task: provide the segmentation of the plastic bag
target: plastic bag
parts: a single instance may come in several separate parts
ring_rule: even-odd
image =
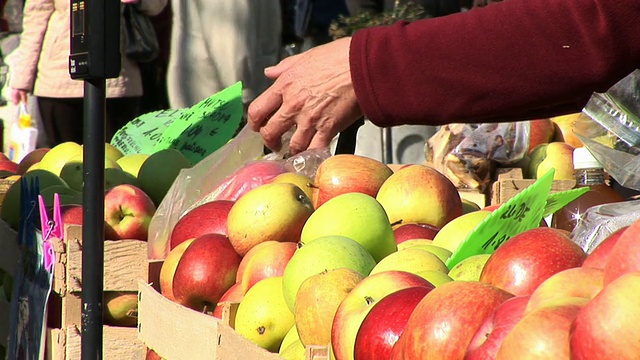
[[[139,11],[136,4],[123,4],[123,17],[125,40],[125,53],[127,57],[140,63],[146,63],[155,60],[159,54],[159,44],[153,24],[149,16]]]
[[[611,234],[623,227],[628,226],[640,218],[640,200],[636,200],[607,204],[591,207],[582,215],[580,220],[571,235],[572,240],[583,248],[585,252],[590,253],[605,239]]]
[[[636,70],[616,84],[605,93],[594,93],[582,112],[587,117],[591,120],[590,126],[584,126],[574,129],[577,136],[603,166],[608,173],[621,185],[636,190],[640,190],[640,70]]]
[[[453,124],[442,126],[428,141],[425,147],[427,161],[433,164],[435,168],[444,174],[460,189],[476,189],[482,191],[490,184],[495,163],[507,165],[521,160],[527,151],[529,144],[530,123],[526,121],[521,122],[466,124]]]
[[[18,163],[30,152],[35,150],[38,134],[38,130],[32,124],[32,118],[28,111],[25,103],[19,103],[17,119],[12,124],[10,132],[8,158],[14,162]]]
[[[287,149],[265,155],[262,140],[259,134],[245,127],[235,138],[221,148],[204,159],[191,168],[182,170],[157,209],[150,225],[148,243],[148,259],[164,259],[169,252],[168,240],[172,230],[179,219],[191,209],[205,203],[220,199],[235,200],[246,191],[268,182],[279,173],[287,171],[299,173],[313,178],[320,163],[331,155],[328,148],[320,150],[309,150],[287,158]],[[288,139],[283,139],[283,144],[288,144]]]

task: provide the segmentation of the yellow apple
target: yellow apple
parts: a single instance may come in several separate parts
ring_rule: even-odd
[[[163,262],[159,276],[159,284],[161,292],[164,296],[175,302],[175,298],[173,294],[173,277],[180,259],[185,251],[194,239],[188,239],[181,243],[171,250]]]
[[[479,281],[482,270],[485,264],[488,260],[491,255],[489,254],[479,254],[470,256],[464,259],[452,267],[450,271],[448,272],[448,276],[457,281]]]
[[[356,271],[348,268],[339,268],[321,272],[306,279],[300,286],[296,296],[294,308],[294,316],[298,334],[301,341],[304,345],[321,345],[330,343],[332,322],[338,307],[347,294],[365,277]]]
[[[46,170],[54,174],[59,176],[62,169],[69,160],[81,154],[82,154],[82,146],[74,142],[65,142],[55,146],[45,153],[39,163],[38,168],[41,169]]]
[[[587,129],[593,122],[587,115],[581,112],[579,112],[550,118],[554,124],[555,130],[554,134],[555,134],[553,141],[565,142],[575,148],[584,146],[579,138],[575,135],[575,130]]]
[[[555,169],[554,180],[571,180],[575,179],[573,164],[573,153],[574,147],[564,142],[552,142],[552,143],[540,145],[534,149],[530,155],[530,160],[528,168],[528,176],[532,178],[537,178],[541,177],[553,168]]]
[[[387,178],[380,188],[376,197],[387,213],[390,222],[395,223],[399,221],[406,222],[413,222],[427,224],[440,228],[450,221],[463,214],[462,200],[455,186],[446,176],[434,169],[425,165],[413,164],[400,169]]]
[[[112,145],[108,143],[105,143],[105,159],[109,159],[113,161],[116,161],[124,156],[124,154],[118,149]]]
[[[419,271],[415,274],[421,277],[428,281],[433,285],[437,287],[447,282],[454,281],[450,276],[443,272],[438,270],[422,270],[424,271]]]
[[[441,228],[434,238],[432,244],[446,249],[452,252],[455,252],[459,246],[475,228],[480,223],[489,215],[491,214],[491,211],[481,210],[462,215],[451,221]]]
[[[83,154],[82,152],[70,158],[67,161],[62,167],[60,171],[59,176],[67,183],[69,187],[77,191],[82,191],[83,189],[84,178],[83,161]],[[107,169],[120,169],[120,166],[113,160],[106,158],[104,168]]]
[[[293,313],[289,309],[283,297],[282,282],[282,277],[272,277],[261,280],[247,291],[240,303],[237,310],[235,321],[235,329],[239,334],[261,347],[272,352],[278,352],[281,344],[285,336],[293,326],[295,322]]]
[[[411,248],[424,250],[432,253],[438,257],[441,261],[446,262],[448,258],[452,255],[452,252],[449,250],[439,246],[431,244],[423,244],[419,245],[415,245],[407,247]]]
[[[257,187],[246,193],[234,203],[229,212],[227,220],[227,234],[231,243],[238,253],[243,256],[254,246],[260,243],[271,240],[286,242],[298,242],[304,225],[313,212],[312,202],[298,186],[288,183],[269,183]]]
[[[433,240],[431,239],[410,239],[402,242],[397,245],[397,249],[400,250],[415,246],[428,245],[432,245]]]
[[[280,174],[273,178],[272,183],[290,183],[296,185],[303,190],[308,197],[312,200],[313,194],[313,180],[309,177],[298,173],[290,172],[287,172]]]
[[[371,271],[370,275],[392,270],[408,272],[414,274],[421,271],[428,270],[436,270],[444,273],[448,273],[448,268],[440,258],[431,252],[416,248],[411,247],[406,249],[398,251],[389,255],[377,263]]]
[[[283,339],[280,347],[279,352],[280,353],[288,347],[288,346],[297,341],[300,341],[299,336],[297,331],[297,327],[294,322],[293,327],[289,330]]]
[[[146,154],[129,154],[131,155],[126,155],[116,160],[117,164],[122,168],[122,170],[137,178],[141,167],[144,162],[148,159],[150,155]]]

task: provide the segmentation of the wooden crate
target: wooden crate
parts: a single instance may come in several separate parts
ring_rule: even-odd
[[[182,306],[164,297],[149,284],[141,281],[139,285],[139,299],[138,326],[139,336],[146,345],[167,360],[197,359],[218,360],[247,359],[256,360],[274,360],[281,359],[278,355],[267,351],[257,346],[237,333],[232,326],[237,304],[225,304],[222,314],[222,320]],[[327,346],[309,346],[306,350],[306,359],[311,360],[329,360],[329,350]]]
[[[57,297],[55,301],[51,300],[49,305],[56,308],[49,310],[49,315],[59,316],[59,326],[49,328],[47,335],[47,359],[56,360],[80,359],[80,332],[82,309],[82,226],[65,226],[65,243],[57,239],[53,239],[53,246],[56,257],[52,290],[52,298]],[[137,291],[138,280],[148,280],[147,255],[147,243],[139,240],[120,240],[116,241],[104,241],[104,291]],[[103,329],[103,358],[116,360],[125,359],[145,359],[145,345],[138,339],[138,330],[134,327],[117,327],[105,325]]]
[[[15,272],[20,252],[17,242],[17,232],[10,228],[5,222],[0,220],[0,269],[5,272],[13,276]],[[10,302],[4,299],[0,299],[0,346],[6,347],[8,341],[10,312]]]
[[[508,169],[500,169],[497,175],[497,180],[492,184],[491,195],[491,204],[500,204],[506,202],[529,186],[537,181],[533,179],[523,179],[522,169],[518,168],[510,168]],[[551,193],[569,190],[575,187],[575,180],[553,180],[551,188]]]

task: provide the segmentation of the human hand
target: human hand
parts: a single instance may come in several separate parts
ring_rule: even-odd
[[[27,96],[28,92],[27,91],[18,89],[10,88],[9,91],[9,100],[12,104],[17,105],[21,102],[22,102],[27,105]]]
[[[265,70],[265,76],[276,81],[250,104],[248,111],[248,124],[252,130],[260,132],[266,146],[273,150],[279,150],[281,146],[281,136],[295,125],[295,131],[290,140],[290,150],[293,155],[304,150],[327,147],[332,139],[363,115],[357,101],[351,80],[349,57],[350,38],[347,37],[316,47],[297,55],[286,58],[276,65]]]

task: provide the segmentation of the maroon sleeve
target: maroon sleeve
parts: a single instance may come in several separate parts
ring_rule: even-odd
[[[365,115],[380,127],[402,124],[426,124],[435,125],[452,122],[488,122],[532,119],[580,111],[594,91],[604,91],[640,65],[640,0],[509,0],[466,12],[412,23],[399,22],[394,25],[360,30],[352,38],[350,53],[351,72],[356,94]]]

